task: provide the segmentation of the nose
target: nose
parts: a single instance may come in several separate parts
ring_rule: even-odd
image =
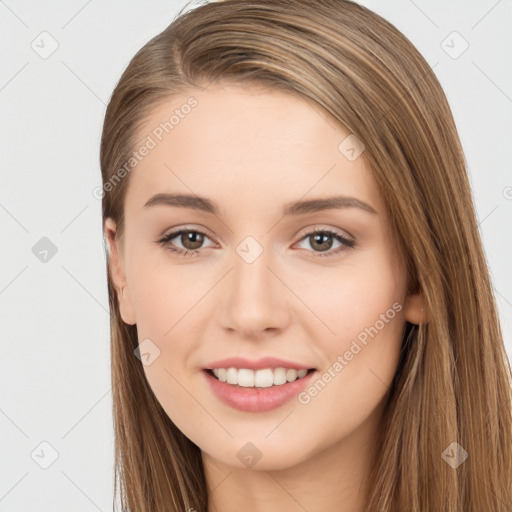
[[[266,249],[253,261],[236,252],[232,260],[233,268],[226,277],[219,299],[222,310],[221,315],[222,327],[227,330],[236,331],[240,337],[256,339],[280,332],[290,323],[291,311],[290,292],[284,283],[286,281],[270,252]]]

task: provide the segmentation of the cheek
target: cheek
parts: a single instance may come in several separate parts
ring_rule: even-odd
[[[376,413],[387,392],[395,374],[399,358],[404,324],[403,307],[399,291],[395,289],[393,279],[385,280],[381,274],[378,287],[372,280],[357,279],[357,286],[352,287],[347,279],[345,291],[337,295],[331,323],[336,336],[321,336],[316,338],[325,357],[325,364],[315,381],[297,398],[303,409],[298,416],[302,419],[301,427],[310,431],[321,428],[324,434],[321,442],[324,447],[351,434],[365,424],[370,425],[369,418]]]
[[[133,249],[129,269],[130,280],[129,284],[131,300],[136,313],[139,338],[146,337],[160,339],[170,336],[173,330],[177,328],[181,322],[187,322],[188,318],[187,311],[191,310],[204,294],[204,287],[199,279],[194,279],[192,274],[170,260],[170,256],[161,248],[150,247]]]
[[[309,333],[317,338],[320,331],[328,346],[340,351],[358,337],[364,342],[366,329],[375,326],[387,336],[391,330],[397,331],[396,325],[401,322],[389,322],[399,316],[403,306],[403,286],[402,277],[397,274],[387,260],[374,255],[355,264],[345,266],[341,265],[339,269],[329,269],[306,279],[301,279],[302,284],[297,283],[295,290],[319,320],[307,322],[317,328],[316,335]]]
[[[392,381],[398,361],[405,321],[403,311],[403,294],[404,276],[396,272],[389,259],[376,257],[374,253],[372,259],[341,269],[338,273],[331,272],[328,281],[316,280],[316,288],[309,287],[310,292],[306,299],[317,315],[329,329],[322,328],[322,335],[309,333],[322,350],[325,375],[318,387],[322,389],[323,382],[329,390],[324,397],[327,404],[330,400],[343,401],[343,407],[356,407],[367,412],[377,405],[379,398]],[[321,294],[322,284],[327,293]]]
[[[405,321],[403,311],[403,291],[404,279],[401,274],[397,274],[388,259],[373,258],[372,262],[360,266],[344,269],[330,286],[331,292],[326,300],[317,300],[316,309],[335,334],[328,336],[317,337],[326,357],[324,371],[316,385],[306,391],[302,403],[311,405],[310,411],[318,407],[320,411],[324,404],[335,403],[339,405],[339,420],[356,424],[364,419],[376,407],[391,383],[398,363]]]
[[[198,278],[193,271],[172,263],[159,251],[149,251],[145,253],[141,250],[138,254],[134,250],[130,287],[130,295],[136,314],[139,343],[149,339],[151,343],[146,342],[159,355],[154,364],[145,367],[148,377],[153,380],[156,392],[161,384],[165,387],[174,386],[171,375],[181,382],[191,376],[187,375],[189,358],[201,341],[200,328],[205,318],[209,318],[208,312],[211,308],[211,298],[205,295],[210,287],[205,282],[205,275]]]
[[[140,268],[133,281],[133,301],[137,317],[137,328],[139,343],[145,343],[155,355],[152,362],[143,367],[148,382],[159,403],[178,428],[188,434],[205,423],[204,411],[192,397],[197,395],[190,382],[195,376],[191,372],[198,371],[190,363],[190,358],[201,341],[200,324],[208,316],[205,308],[209,304],[203,297],[206,291],[204,281],[197,279],[191,279],[191,275],[176,266],[153,264]]]

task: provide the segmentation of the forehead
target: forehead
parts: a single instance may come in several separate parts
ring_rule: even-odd
[[[236,202],[241,206],[259,202],[264,196],[266,208],[270,200],[279,205],[311,195],[315,197],[337,193],[356,196],[380,209],[380,198],[372,176],[365,161],[363,152],[359,158],[347,158],[346,148],[353,142],[353,135],[316,105],[294,94],[240,85],[211,85],[205,90],[193,89],[155,107],[138,133],[138,144],[135,150],[144,145],[150,147],[131,172],[126,202],[134,202],[140,208],[152,194],[169,192],[179,192],[217,198],[219,203]]]

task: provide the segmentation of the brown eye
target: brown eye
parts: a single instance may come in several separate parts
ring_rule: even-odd
[[[326,229],[317,229],[305,235],[301,240],[302,243],[307,242],[308,246],[314,250],[308,252],[315,252],[315,256],[324,257],[335,256],[337,254],[355,247],[356,243],[355,241],[347,238],[340,233]],[[332,250],[334,241],[338,242],[340,245]]]
[[[316,233],[309,236],[310,244],[312,248],[317,249],[321,251],[329,250],[333,244],[332,235],[325,233]]]
[[[200,254],[203,245],[206,239],[210,240],[210,237],[205,233],[196,229],[182,229],[169,233],[156,242],[165,248],[179,256],[196,256]]]
[[[180,241],[185,249],[190,250],[195,250],[200,248],[204,242],[204,238],[205,238],[203,234],[196,231],[183,231],[180,237]]]

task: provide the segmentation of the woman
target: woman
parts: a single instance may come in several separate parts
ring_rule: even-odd
[[[179,511],[282,510],[367,511],[498,511],[512,508],[512,443],[511,376],[477,223],[463,153],[449,105],[432,70],[411,43],[387,21],[363,7],[346,0],[228,1],[203,5],[181,15],[136,54],[122,76],[107,107],[101,145],[104,232],[107,240],[117,481],[123,510]]]

